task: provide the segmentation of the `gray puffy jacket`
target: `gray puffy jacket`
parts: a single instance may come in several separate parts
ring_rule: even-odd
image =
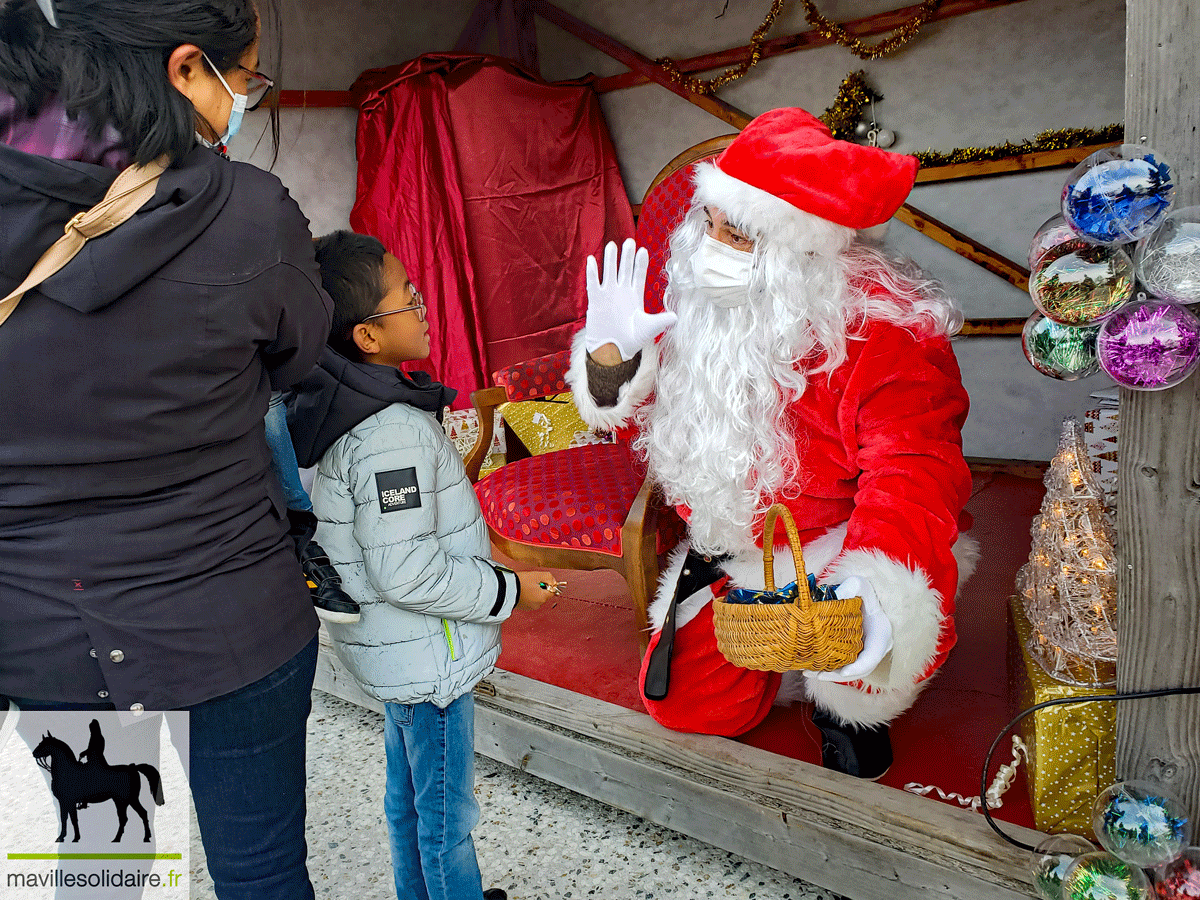
[[[386,702],[412,703],[429,701],[442,708],[473,688],[493,667],[500,653],[500,623],[512,613],[520,591],[515,573],[491,562],[488,538],[478,502],[456,450],[432,414],[403,403],[392,403],[364,420],[335,441],[321,457],[311,496],[320,524],[315,535],[342,577],[344,589],[363,606],[359,623],[328,626],[339,657],[369,695]]]

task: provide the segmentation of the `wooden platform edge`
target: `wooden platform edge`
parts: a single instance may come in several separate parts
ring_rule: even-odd
[[[873,783],[861,781],[722,738],[667,731],[643,714],[498,669],[476,689],[476,750],[483,755],[638,816],[856,900],[913,900],[931,898],[986,900],[1026,900],[1031,892],[1028,855],[992,834],[981,815]],[[382,704],[364,694],[341,667],[324,636],[315,687],[343,699],[381,712]],[[1043,836],[1031,830],[1005,825],[1014,837],[1035,845]]]

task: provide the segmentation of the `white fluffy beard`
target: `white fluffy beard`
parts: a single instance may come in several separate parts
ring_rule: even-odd
[[[833,231],[818,225],[811,234],[791,234],[783,247],[750,232],[756,239],[750,302],[726,309],[711,303],[693,280],[691,260],[704,232],[703,211],[695,206],[672,236],[666,304],[679,318],[660,343],[660,359],[654,399],[639,412],[640,435],[636,441],[670,502],[691,508],[689,528],[693,548],[708,554],[744,551],[754,546],[753,522],[773,501],[799,493],[804,482],[800,453],[786,413],[788,405],[803,394],[808,380],[798,362],[809,358],[817,369],[827,369],[814,358],[816,348],[835,345],[844,351],[847,280],[837,258],[849,242],[844,229]]]

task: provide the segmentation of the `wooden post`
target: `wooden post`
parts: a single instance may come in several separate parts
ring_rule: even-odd
[[[1174,389],[1151,393],[1122,390],[1120,403],[1118,527],[1121,574],[1118,601],[1118,690],[1123,691],[1200,684],[1200,378],[1195,375]],[[1149,146],[1174,168],[1177,208],[1200,203],[1200,149],[1196,138],[1200,120],[1200,95],[1194,49],[1198,12],[1195,0],[1128,0],[1126,38],[1126,142]],[[1122,702],[1117,707],[1116,771],[1119,778],[1147,778],[1160,782],[1184,800],[1193,823],[1200,814],[1200,697],[1192,696]]]

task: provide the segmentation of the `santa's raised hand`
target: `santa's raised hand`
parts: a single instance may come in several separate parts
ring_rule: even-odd
[[[611,241],[605,246],[603,280],[599,274],[596,258],[589,255],[586,266],[586,279],[588,302],[585,335],[586,350],[593,352],[608,344],[616,345],[622,360],[629,360],[676,322],[676,314],[666,311],[654,314],[646,312],[644,306],[645,284],[649,265],[648,250],[638,247],[632,238],[627,238],[618,254],[617,244]]]

